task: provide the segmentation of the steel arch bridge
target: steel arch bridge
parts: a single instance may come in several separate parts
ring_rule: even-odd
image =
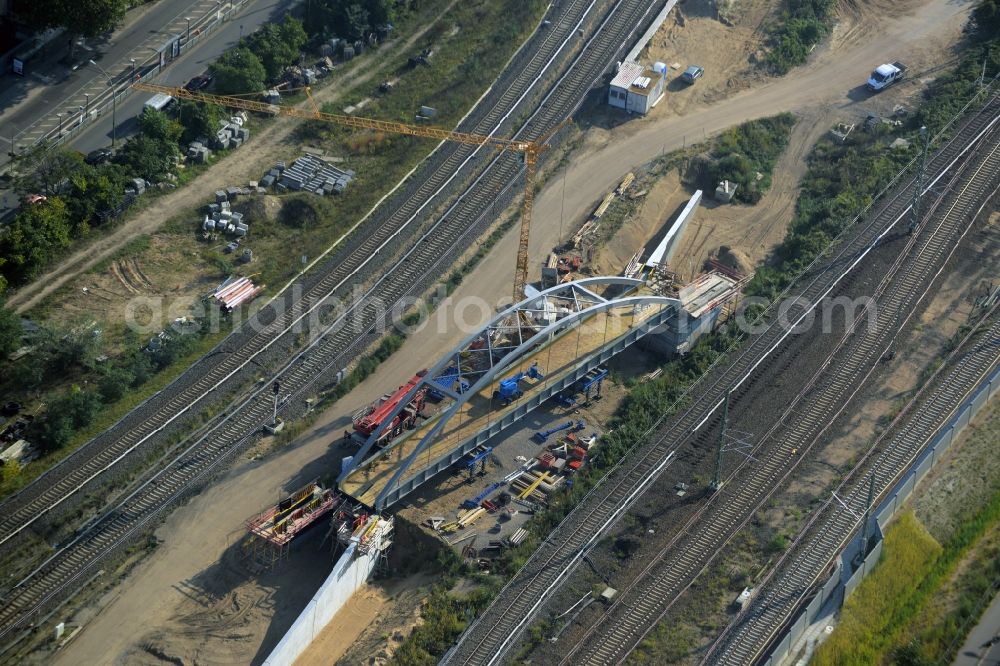
[[[385,509],[441,471],[453,465],[490,438],[513,424],[547,399],[571,386],[593,369],[677,315],[680,301],[653,293],[643,280],[620,277],[594,277],[566,283],[540,292],[500,312],[437,361],[419,379],[380,426],[372,432],[337,480],[341,491],[375,510]],[[378,444],[389,425],[422,390],[440,398],[439,409],[429,418],[380,449]],[[526,373],[533,364],[541,376],[523,378],[518,385],[524,390],[509,402],[495,395],[499,381],[508,375]]]

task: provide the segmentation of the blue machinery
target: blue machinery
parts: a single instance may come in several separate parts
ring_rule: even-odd
[[[424,424],[381,451],[375,446],[384,428],[376,428],[337,479],[340,489],[364,504],[378,510],[385,509],[441,471],[457,463],[546,400],[577,384],[585,391],[598,386],[608,373],[600,374],[600,366],[645,335],[676,317],[677,299],[646,293],[635,295],[646,286],[642,280],[620,277],[595,277],[567,283],[544,290],[499,313],[444,356],[424,376],[410,391],[415,394],[425,386],[442,397],[441,410]],[[542,371],[536,366],[510,372],[549,345],[580,332],[587,321],[604,330],[604,338],[594,347],[580,350],[571,365]],[[452,418],[467,412],[474,415],[460,417],[483,419],[475,432],[443,450],[432,450],[432,445]],[[469,401],[497,393],[502,402],[504,390],[512,391],[510,400],[502,406],[493,400],[487,415],[479,416]],[[632,316],[628,325],[609,333],[609,325],[623,314]],[[617,289],[622,295],[614,298],[597,295],[590,287]],[[524,391],[520,384],[527,377],[545,380]],[[507,374],[507,382],[517,377],[512,389],[497,380]],[[419,466],[410,471],[419,455],[426,452]],[[522,325],[529,320],[534,326]]]
[[[571,420],[566,423],[544,431],[538,431],[532,436],[537,442],[542,443],[546,442],[549,436],[561,431],[573,428],[574,432],[585,429],[585,425],[583,421],[578,421],[574,429],[574,422]]]
[[[501,381],[498,388],[493,394],[494,399],[501,400],[505,406],[515,400],[522,397],[523,393],[520,388],[520,382],[527,378],[540,380],[545,377],[538,368],[537,363],[533,363],[529,368],[527,372],[519,372],[512,376],[502,380]]]

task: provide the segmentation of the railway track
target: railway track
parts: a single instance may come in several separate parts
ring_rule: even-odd
[[[725,482],[721,491],[712,496],[622,594],[603,620],[592,624],[585,640],[578,642],[562,663],[607,664],[621,663],[722,550],[774,493],[860,390],[911,317],[974,220],[972,214],[985,196],[997,186],[1000,161],[1000,128],[983,138],[987,147],[968,156],[967,163],[956,170],[924,221],[871,294],[876,306],[848,328],[807,385]],[[751,663],[737,659],[731,663]]]
[[[860,525],[859,517],[865,513],[870,478],[854,472],[837,494],[850,510],[830,500],[817,511],[818,520],[801,544],[789,551],[794,559],[769,579],[773,584],[763,583],[764,589],[705,656],[701,664],[752,664],[758,662],[824,573],[828,571],[833,560],[856,533]],[[975,346],[928,397],[910,422],[879,449],[879,455],[866,468],[875,472],[876,498],[892,485],[901,472],[905,472],[929,439],[986,375],[996,367],[1000,342],[1000,321],[991,326],[980,343]]]
[[[392,252],[391,244],[418,226],[421,214],[426,214],[482,149],[448,143],[439,147],[439,163],[416,188],[411,188],[392,211],[340,262],[324,275],[302,296],[264,325],[248,340],[230,350],[187,385],[163,392],[155,409],[100,446],[85,446],[16,495],[0,504],[0,545],[9,540],[117,465],[177,420],[199,408],[207,397],[218,391],[248,367],[255,370],[255,362],[283,341],[287,334],[314,322],[320,309],[358,280],[359,272]],[[597,0],[569,0],[552,19],[552,25],[540,33],[540,42],[527,62],[512,82],[482,100],[488,111],[460,126],[461,131],[492,135],[504,128],[514,112],[543,79],[552,63],[573,38],[581,23],[593,9]],[[340,335],[342,345],[352,330]]]
[[[1000,321],[996,321],[967,353],[963,353],[946,377],[927,392],[928,384],[910,401],[907,413],[901,415],[880,437],[835,491],[844,504],[829,499],[814,515],[765,581],[758,587],[763,589],[750,605],[710,648],[701,663],[742,665],[757,663],[823,574],[860,527],[859,517],[866,513],[870,480],[874,476],[875,504],[910,467],[932,437],[954,414],[980,383],[1000,363]],[[995,174],[1000,170],[1000,150],[995,150],[990,164]],[[980,320],[982,325],[995,316],[997,305]],[[966,338],[966,343],[980,329],[976,325]],[[908,419],[902,427],[895,427],[905,415]],[[909,413],[909,407],[919,402],[920,408]],[[968,347],[963,343],[952,355]]]
[[[663,424],[658,422],[557,527],[444,658],[442,664],[493,664],[501,661],[545,601],[568,577],[597,540],[657,478],[683,444],[712,418],[728,392],[738,389],[781,344],[798,323],[862,260],[909,210],[913,181],[900,174],[877,200],[882,202],[862,221],[844,232],[832,257],[819,257],[782,296],[799,298],[811,305],[789,326],[781,326],[774,314],[778,297],[767,312],[772,323],[738,352],[728,366],[716,365],[684,397],[691,405],[657,437],[651,437]],[[1000,96],[993,94],[981,110],[972,114],[946,145],[927,162],[931,181],[924,192],[934,186],[962,160],[975,143],[1000,121]]]
[[[270,420],[272,403],[268,386],[261,386],[156,475],[125,498],[119,505],[30,574],[9,594],[0,610],[0,639],[31,627],[60,604],[96,571],[106,558],[138,535],[171,504],[207,478],[247,442],[257,437],[261,426]],[[421,293],[491,220],[490,208],[499,191],[510,198],[524,168],[520,161],[501,154],[494,158],[474,182],[367,292],[390,304],[405,296]],[[660,3],[618,0],[595,33],[516,136],[538,138],[576,110],[586,92]],[[386,311],[362,298],[295,356],[278,372],[287,405],[302,395],[329,370],[342,367],[372,339]],[[390,217],[400,224],[382,226],[376,240],[364,239],[358,259],[364,266],[430,203],[463,166],[475,156],[476,150],[460,146],[447,154],[442,166],[423,186],[422,203]],[[343,263],[317,283],[308,294],[257,337],[264,346],[308,316],[361,269]],[[590,6],[577,2],[567,5],[582,12],[577,22],[566,20],[562,32],[552,31],[565,45],[577,31]],[[519,107],[511,103],[507,111],[493,107],[488,120],[499,126]],[[525,75],[539,81],[545,72],[540,63],[538,71],[522,70]],[[175,397],[167,403],[175,412],[181,409]],[[177,417],[164,411],[163,421]],[[227,360],[230,375],[238,370]],[[477,126],[469,131],[490,133]],[[349,313],[355,322],[346,326]]]

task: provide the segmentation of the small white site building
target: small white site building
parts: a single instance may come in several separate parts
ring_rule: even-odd
[[[651,110],[664,94],[666,78],[666,66],[661,63],[657,63],[652,67],[647,67],[635,62],[627,61],[622,63],[616,75],[610,84],[608,102],[610,106],[624,109],[631,113],[647,114]]]

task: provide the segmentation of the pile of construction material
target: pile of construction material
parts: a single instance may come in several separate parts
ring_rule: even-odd
[[[206,163],[211,153],[205,139],[201,139],[192,142],[188,147],[186,155],[188,159],[196,163]]]
[[[244,221],[243,213],[231,210],[231,203],[239,196],[251,193],[250,188],[241,188],[231,187],[224,190],[219,190],[215,192],[216,201],[208,205],[206,214],[203,219],[202,230],[207,234],[214,232],[220,232],[230,234],[240,238],[245,237],[249,232],[248,222]]]
[[[211,296],[223,310],[230,312],[241,305],[251,301],[265,289],[264,285],[256,286],[248,277],[236,278],[230,277],[218,286]]]
[[[239,111],[236,115],[230,118],[229,121],[220,121],[220,128],[216,133],[214,140],[214,147],[218,149],[237,148],[250,138],[250,130],[242,126],[247,122],[247,114],[243,111]]]
[[[342,170],[329,164],[320,158],[312,155],[307,154],[297,159],[287,168],[281,163],[269,172],[260,182],[262,186],[268,187],[265,181],[277,179],[279,188],[309,191],[319,195],[340,194],[354,178],[355,172],[351,170]]]
[[[464,501],[453,520],[440,516],[431,517],[425,522],[451,546],[463,544],[462,555],[467,558],[482,558],[487,555],[499,554],[504,548],[517,547],[528,535],[522,528],[514,529],[503,537],[503,526],[512,527],[511,519],[519,513],[532,513],[548,505],[550,496],[566,485],[568,478],[582,467],[597,439],[596,433],[582,438],[578,433],[584,426],[583,422],[571,422],[534,434],[535,441],[546,442],[558,433],[566,433],[531,460],[517,456],[522,463],[520,467],[499,481],[490,484],[477,495]],[[478,531],[472,530],[463,535],[450,539],[448,535],[470,527],[491,515],[495,523],[485,531],[494,536],[485,547],[475,548]],[[480,568],[489,567],[489,559],[479,559]],[[476,458],[471,458],[470,463],[475,464]]]
[[[606,212],[614,200],[616,196],[622,196],[635,181],[635,173],[629,172],[623,179],[617,188],[608,193],[597,207],[592,214],[590,219],[577,231],[572,240],[572,245],[575,249],[581,247],[587,239],[595,235],[600,225],[600,220]]]

